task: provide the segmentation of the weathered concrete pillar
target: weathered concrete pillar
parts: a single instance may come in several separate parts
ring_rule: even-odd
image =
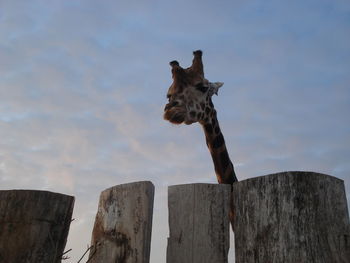
[[[101,194],[93,231],[91,244],[93,245],[89,255],[89,263],[107,263],[111,262],[130,263],[149,263],[151,239],[154,193],[154,186],[151,182],[145,181],[119,185],[105,190]]]
[[[230,185],[206,184],[190,184],[184,185],[169,186],[168,191],[169,225],[170,235],[168,239],[167,256],[167,263],[223,263],[227,261],[229,246],[229,227]]]
[[[233,207],[235,214],[234,226],[235,232],[235,245],[236,263],[264,262],[305,263],[327,263],[350,262],[350,231],[348,210],[343,181],[327,175],[310,172],[284,172],[250,179],[238,182],[233,185]]]
[[[24,190],[6,190],[0,192],[0,262],[19,262],[50,262],[54,263],[61,262],[61,256],[62,256],[70,226],[74,203],[74,197],[61,194],[44,191]]]

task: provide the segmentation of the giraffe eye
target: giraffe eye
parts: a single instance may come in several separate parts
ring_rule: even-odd
[[[203,85],[203,83],[200,83],[195,86],[197,90],[203,93],[205,93],[208,89],[208,87]]]

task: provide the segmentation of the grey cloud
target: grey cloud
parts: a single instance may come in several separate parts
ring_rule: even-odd
[[[216,182],[213,166],[200,125],[174,126],[162,120],[162,110],[166,102],[165,93],[172,80],[168,62],[176,58],[184,66],[190,65],[193,49],[203,48],[206,75],[210,80],[226,82],[214,101],[230,155],[240,179],[286,170],[312,170],[331,174],[344,180],[349,194],[349,127],[347,119],[350,103],[348,61],[349,51],[348,22],[344,20],[344,12],[350,8],[344,1],[331,2],[331,10],[321,4],[306,6],[297,2],[290,4],[237,1],[214,5],[211,1],[187,1],[185,10],[182,1],[170,4],[163,1],[104,1],[98,4],[94,1],[58,1],[48,5],[43,0],[26,3],[4,1],[0,4],[6,9],[6,15],[1,16],[0,31],[2,42],[0,48],[0,138],[0,181],[3,188],[37,188],[68,193],[76,196],[76,207],[68,246],[73,248],[72,258],[79,258],[90,238],[99,192],[112,185],[141,180],[152,180],[156,186],[154,247],[162,246],[162,251],[152,251],[154,262],[164,262],[167,226],[166,197],[167,185],[194,182]],[[294,20],[297,11],[300,19]]]

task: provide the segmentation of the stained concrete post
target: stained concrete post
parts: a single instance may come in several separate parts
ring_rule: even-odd
[[[151,182],[145,181],[119,185],[105,190],[101,194],[93,231],[91,243],[93,247],[90,251],[89,258],[89,263],[107,263],[111,262],[130,263],[149,263],[151,239],[154,193],[154,186]]]
[[[169,186],[168,191],[169,225],[170,235],[168,239],[167,256],[167,263],[223,263],[227,261],[229,246],[229,211],[230,193],[231,189],[229,185],[208,184],[190,184],[184,185]]]
[[[0,192],[0,262],[49,262],[56,263],[61,262],[61,256],[62,256],[70,226],[74,203],[74,197],[66,195],[44,191],[24,190],[5,190]]]
[[[305,263],[341,263],[350,262],[350,234],[349,217],[344,185],[342,180],[327,175],[310,172],[284,172],[250,179],[238,182],[233,185],[233,207],[235,214],[234,226],[235,232],[235,245],[236,263],[264,262]]]

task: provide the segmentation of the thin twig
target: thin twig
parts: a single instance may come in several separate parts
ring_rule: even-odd
[[[92,259],[95,254],[97,250],[98,249],[96,249],[99,244],[98,242],[95,247],[96,247],[93,251],[91,255],[92,256],[89,256],[88,260],[85,262],[87,263]]]
[[[68,250],[61,254],[60,258],[62,259],[60,260],[66,260],[70,258],[67,256],[63,256],[66,254],[70,252],[71,251],[73,250],[71,249]]]
[[[71,258],[68,256],[63,256],[61,259],[61,261],[67,260]]]
[[[88,251],[92,249],[94,246],[95,245],[91,245],[89,248],[89,245],[87,249],[78,261],[77,263],[80,263],[83,258],[84,258]]]
[[[70,249],[66,251],[60,256],[62,256],[70,252],[71,251],[73,250],[71,249]]]

